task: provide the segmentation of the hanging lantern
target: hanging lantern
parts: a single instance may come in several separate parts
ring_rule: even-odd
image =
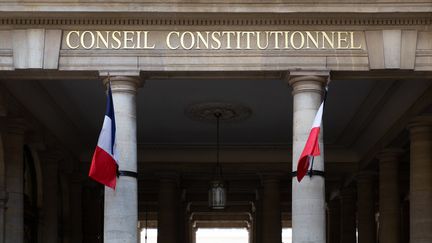
[[[222,170],[219,159],[220,147],[219,131],[220,121],[222,114],[219,110],[215,110],[214,114],[217,124],[216,129],[217,127],[216,134],[216,165],[213,178],[210,182],[210,186],[208,194],[208,201],[210,209],[224,209],[226,205],[226,186],[222,178]]]
[[[209,198],[208,203],[209,201],[209,207],[213,209],[224,209],[226,205],[226,188],[224,182],[220,180],[215,180],[210,182],[210,188],[208,193]]]

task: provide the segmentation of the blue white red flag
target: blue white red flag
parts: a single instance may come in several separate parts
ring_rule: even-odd
[[[102,128],[95,151],[93,155],[92,161],[89,173],[89,177],[100,183],[113,189],[115,189],[118,169],[118,165],[116,159],[115,137],[116,131],[116,126],[114,113],[114,109],[111,88],[109,84],[107,98],[106,111]]]
[[[297,166],[297,180],[300,182],[307,173],[309,169],[310,164],[314,157],[320,155],[319,141],[319,137],[321,126],[323,111],[324,104],[325,102],[325,98],[319,108],[314,119],[314,121],[307,140],[304,148],[299,158]]]

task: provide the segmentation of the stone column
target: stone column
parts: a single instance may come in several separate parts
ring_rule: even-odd
[[[409,124],[411,142],[410,149],[410,242],[415,243],[428,243],[432,242],[432,159],[432,116],[423,116],[415,119]]]
[[[194,221],[193,223],[192,221],[191,228],[191,243],[196,243],[196,234],[198,229],[197,228]]]
[[[361,172],[357,178],[357,197],[358,219],[358,243],[372,243],[376,242],[376,233],[375,214],[374,179],[374,175],[370,172]]]
[[[5,234],[6,236],[5,227],[5,219],[7,200],[7,195],[6,191],[1,191],[0,194],[0,243],[4,243],[5,241]]]
[[[159,210],[158,213],[158,228],[157,243],[177,243],[178,241],[178,222],[179,224],[178,215],[179,196],[178,191],[178,178],[174,175],[163,175],[160,181],[158,201]]]
[[[262,209],[262,228],[261,232],[262,238],[261,242],[270,243],[280,243],[282,238],[281,213],[280,199],[279,180],[276,178],[264,178],[262,182],[263,186]]]
[[[399,243],[400,239],[399,237],[400,227],[400,206],[399,191],[398,178],[399,180],[398,171],[398,158],[403,151],[398,149],[385,149],[378,155],[379,163],[379,235],[379,243]]]
[[[7,138],[5,142],[6,180],[6,184],[8,196],[7,207],[5,218],[5,243],[23,243],[24,239],[24,203],[23,199],[24,197],[23,193],[24,171],[23,153],[24,139],[24,128],[22,119],[10,121],[7,133]]]
[[[328,243],[340,243],[340,238],[341,240],[340,233],[340,226],[341,228],[340,221],[341,217],[340,208],[340,200],[341,199],[337,198],[332,200],[328,203],[328,214],[329,218],[328,220],[329,224],[329,228]]]
[[[82,228],[82,185],[83,181],[79,174],[78,176],[73,177],[71,185],[71,191],[70,189],[71,194],[70,201],[72,214],[71,217],[71,229],[72,235],[71,233],[73,243],[78,242],[82,242],[82,233],[83,235]]]
[[[190,227],[189,214],[184,206],[184,212],[182,220],[184,222],[183,224],[183,228],[182,228],[184,231],[183,242],[186,243],[191,243],[191,232]]]
[[[254,230],[253,243],[262,243],[262,203],[263,197],[262,199],[263,194],[262,192],[262,188],[257,188],[256,193],[255,209],[254,216],[254,224],[253,228]]]
[[[117,185],[115,191],[107,187],[105,189],[104,222],[104,243],[120,243],[129,242],[133,243],[137,242],[138,205],[137,178],[126,176],[120,176],[117,181]],[[137,172],[137,145],[136,122],[136,92],[140,82],[137,78],[119,76],[111,77],[111,85],[113,97],[113,103],[115,111],[116,127],[116,142],[117,146],[119,170]]]
[[[4,243],[5,241],[5,218],[6,208],[7,198],[5,174],[6,173],[5,168],[6,170],[5,161],[5,150],[3,140],[4,134],[0,134],[0,243]]]
[[[50,243],[58,243],[58,227],[59,223],[58,216],[58,207],[59,187],[58,166],[61,156],[55,152],[41,153],[41,160],[43,168],[43,205],[42,209],[43,230],[43,242]]]
[[[299,183],[295,177],[292,180],[292,208],[293,242],[300,243],[304,242],[317,243],[324,243],[326,239],[325,197],[325,181],[323,177],[317,176],[311,177],[307,176]],[[293,171],[297,171],[297,165],[298,159],[304,147],[310,131],[314,118],[322,100],[323,90],[327,78],[326,73],[303,73],[292,73],[289,82],[293,89],[293,156],[292,161]],[[321,155],[314,158],[314,170],[324,171],[324,148],[321,132],[319,143]]]
[[[400,242],[404,243],[408,243],[410,240],[409,232],[410,228],[410,220],[409,209],[410,211],[409,205],[409,201],[408,197],[406,197],[401,206],[401,231]]]
[[[340,243],[356,243],[356,195],[354,187],[343,188],[340,195],[341,199],[341,229],[340,233],[341,235],[341,239]]]

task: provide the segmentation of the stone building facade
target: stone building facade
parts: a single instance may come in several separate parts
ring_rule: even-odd
[[[383,243],[432,243],[432,78],[432,2],[428,0],[392,1],[388,0],[282,1],[185,1],[113,0],[103,1],[49,0],[39,1],[0,1],[0,243],[50,242],[139,242],[139,231],[145,226],[158,228],[158,243],[193,243],[198,228],[237,227],[247,228],[252,243],[281,243],[281,228],[293,228],[293,243],[355,243]],[[116,191],[102,187],[86,177],[103,117],[105,88],[108,80],[112,87],[117,123],[117,142],[120,169],[137,172],[137,176],[120,176]],[[299,182],[292,176],[315,114],[329,85],[320,146],[323,153],[314,160],[314,170],[319,172]],[[212,115],[216,112],[223,114],[220,129],[220,162],[228,187],[226,209],[214,210],[208,207],[208,190],[216,161],[216,125]]]

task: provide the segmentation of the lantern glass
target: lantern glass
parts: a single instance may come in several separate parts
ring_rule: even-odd
[[[224,181],[213,181],[210,183],[209,196],[209,207],[213,209],[224,209],[226,205],[226,188],[223,182]]]

